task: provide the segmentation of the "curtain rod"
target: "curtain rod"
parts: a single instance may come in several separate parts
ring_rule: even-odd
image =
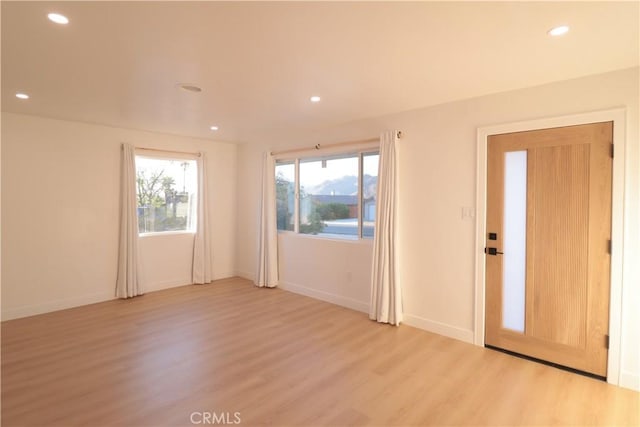
[[[291,149],[279,151],[273,151],[269,153],[272,155],[277,155],[293,153],[312,150],[313,149],[318,150],[322,149],[342,146],[357,145],[375,142],[379,142],[380,138],[370,138],[368,139],[351,141],[347,141],[329,144],[317,144],[310,148]],[[397,137],[401,138],[403,132],[399,131],[397,133]]]
[[[135,150],[148,151],[163,153],[176,154],[187,155],[191,155],[199,157],[202,155],[199,153],[187,152],[168,150],[152,148],[140,147],[135,147],[134,146]]]

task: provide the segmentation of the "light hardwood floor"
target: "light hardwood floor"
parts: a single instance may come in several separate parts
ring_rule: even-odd
[[[26,425],[61,426],[189,426],[192,412],[197,423],[202,420],[200,413],[230,414],[228,420],[234,422],[237,411],[242,425],[640,425],[640,394],[595,380],[405,326],[397,328],[369,321],[365,314],[276,289],[257,289],[244,279],[229,279],[202,286],[187,286],[148,294],[131,300],[118,300],[2,323],[2,426]]]

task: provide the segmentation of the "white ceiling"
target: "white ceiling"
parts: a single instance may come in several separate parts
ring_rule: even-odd
[[[259,142],[262,137],[286,130],[308,131],[360,119],[467,98],[639,65],[639,2],[626,2],[321,2],[2,2],[2,110],[221,140]],[[547,30],[559,24],[569,24],[572,31],[559,39],[546,35]],[[66,27],[54,24],[45,17],[52,10],[66,15],[71,21]],[[194,83],[204,89],[199,94],[177,89],[178,82]],[[25,91],[32,97],[25,102],[14,98],[17,91]],[[319,104],[309,102],[311,94],[323,97]],[[214,123],[221,128],[215,133],[208,129]]]

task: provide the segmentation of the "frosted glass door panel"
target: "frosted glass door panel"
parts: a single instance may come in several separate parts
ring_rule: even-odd
[[[502,316],[504,328],[524,333],[525,323],[525,288],[526,266],[526,239],[527,187],[527,151],[517,151],[505,153],[503,247],[503,311]]]

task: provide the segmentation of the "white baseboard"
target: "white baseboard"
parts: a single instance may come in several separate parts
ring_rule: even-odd
[[[144,289],[145,292],[153,292],[171,288],[185,286],[193,284],[191,276],[187,277],[152,283],[145,284]],[[223,273],[213,274],[212,281],[230,278],[236,276],[235,272],[227,272]]]
[[[191,277],[187,277],[189,278],[184,278],[171,280],[152,283],[148,283],[144,285],[144,292],[152,292],[171,288],[176,287],[183,286],[191,284]]]
[[[627,371],[621,371],[619,379],[619,386],[637,391],[640,391],[640,375],[631,373]]]
[[[287,282],[280,282],[279,287],[284,290],[303,295],[331,303],[362,312],[368,313],[369,307],[368,302],[363,302],[350,298],[326,292]]]
[[[421,329],[441,335],[469,343],[474,344],[474,331],[460,328],[446,324],[412,315],[406,314],[405,312],[403,323]]]
[[[107,292],[97,293],[47,302],[38,304],[9,308],[3,309],[0,317],[2,321],[15,319],[67,309],[116,299],[115,289],[111,292]],[[191,277],[144,284],[144,292],[148,293],[191,284]],[[233,277],[235,273],[227,273],[214,278],[214,280],[225,278]]]
[[[284,290],[314,298],[365,313],[369,313],[369,303],[330,293],[287,282],[280,282],[279,287]],[[462,341],[473,344],[474,335],[472,330],[468,330],[411,315],[404,314],[404,324]],[[236,274],[241,275],[237,271]]]
[[[236,270],[233,275],[239,277],[249,280],[254,281],[255,279],[255,275],[253,272],[243,271]]]
[[[229,271],[231,272],[216,273],[214,272],[213,276],[213,280],[219,280],[228,279],[236,276],[236,272],[234,271]]]
[[[2,321],[16,319],[70,308],[107,301],[115,299],[115,289],[111,292],[103,292],[63,299],[51,301],[43,303],[2,309],[1,317]]]

